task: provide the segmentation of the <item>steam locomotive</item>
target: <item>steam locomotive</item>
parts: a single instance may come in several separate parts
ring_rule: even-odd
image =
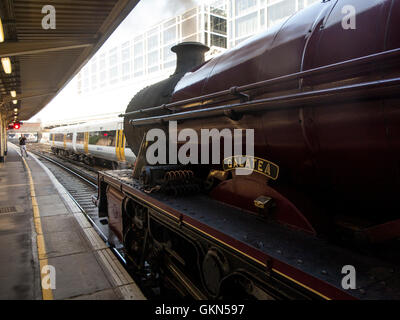
[[[331,0],[315,4],[297,13],[281,24],[251,38],[212,60],[203,62],[207,47],[198,43],[181,43],[171,49],[177,54],[177,69],[169,78],[144,89],[134,96],[124,113],[124,132],[130,148],[137,157],[134,169],[99,172],[97,197],[93,199],[98,206],[100,216],[107,218],[111,230],[123,244],[139,274],[196,299],[254,298],[259,299],[400,299],[399,249],[400,227],[398,194],[400,183],[400,67],[400,0]],[[147,156],[151,143],[147,133],[153,129],[160,129],[168,140],[189,128],[200,134],[202,129],[216,129],[220,132],[225,129],[254,129],[254,155],[246,157],[253,160],[252,174],[240,175],[220,157],[219,162],[168,163],[149,163]],[[356,14],[354,28],[344,25],[343,6],[351,6]],[[169,130],[170,121],[176,121],[176,129]],[[164,152],[170,160],[171,147]],[[191,146],[200,150],[202,142]],[[177,150],[185,144],[178,141]],[[234,158],[247,156],[235,153]]]

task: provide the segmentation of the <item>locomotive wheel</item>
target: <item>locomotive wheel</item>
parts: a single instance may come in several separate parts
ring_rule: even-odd
[[[211,248],[207,253],[204,258],[202,265],[202,274],[204,281],[205,286],[209,292],[213,297],[217,297],[220,289],[220,285],[223,277],[229,273],[229,267],[228,262],[224,256],[219,250],[215,248]]]

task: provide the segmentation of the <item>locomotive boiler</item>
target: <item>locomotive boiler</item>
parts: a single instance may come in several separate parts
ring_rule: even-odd
[[[134,171],[116,171],[100,173],[98,202],[100,215],[108,217],[110,227],[126,247],[139,271],[149,265],[165,276],[163,280],[185,294],[198,298],[248,297],[261,299],[302,298],[344,299],[351,298],[399,298],[398,249],[400,234],[399,203],[397,199],[400,182],[400,111],[399,107],[400,63],[400,0],[347,1],[333,0],[319,3],[297,13],[283,23],[249,39],[214,59],[204,62],[205,45],[197,43],[183,43],[171,48],[177,55],[177,68],[172,77],[141,90],[131,101],[124,116],[124,130],[128,144],[137,157]],[[146,160],[146,151],[149,146],[146,136],[150,129],[160,128],[170,140],[168,126],[171,121],[177,121],[176,134],[189,127],[200,135],[202,129],[254,129],[254,139],[253,172],[248,175],[238,175],[231,168],[236,158],[246,154],[234,154],[228,168],[222,156],[219,163],[189,163],[149,164]],[[357,272],[357,285],[348,287],[342,284],[344,266],[353,266]],[[350,7],[355,16],[347,15],[343,7]],[[354,19],[352,24],[347,24],[345,19]],[[200,139],[196,148],[201,149]]]

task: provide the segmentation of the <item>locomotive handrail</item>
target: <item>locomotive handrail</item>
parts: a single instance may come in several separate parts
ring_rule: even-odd
[[[130,120],[129,123],[134,126],[142,126],[152,124],[162,124],[167,121],[171,121],[197,118],[202,118],[214,116],[220,116],[224,115],[229,117],[231,113],[238,114],[259,111],[266,109],[275,109],[287,105],[297,106],[298,104],[311,103],[316,100],[321,103],[320,99],[335,96],[344,99],[346,94],[351,94],[355,91],[364,90],[369,96],[373,95],[376,91],[380,91],[395,86],[400,86],[400,77],[387,79],[348,85],[333,88],[323,89],[297,93],[275,97],[260,99],[246,102],[194,110],[181,112],[172,114],[162,115]],[[257,108],[261,103],[263,108]]]
[[[236,95],[241,92],[262,87],[269,86],[288,81],[317,75],[331,71],[338,71],[350,67],[358,66],[364,63],[370,63],[377,62],[382,59],[393,58],[400,54],[400,48],[389,50],[369,55],[348,60],[336,63],[299,72],[271,79],[261,81],[220,91],[205,95],[158,106],[150,108],[132,111],[124,114],[120,114],[119,117],[162,110],[173,111],[171,108],[179,106],[203,101],[227,95]]]

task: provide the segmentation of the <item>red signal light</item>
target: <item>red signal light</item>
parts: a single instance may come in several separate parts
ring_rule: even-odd
[[[15,123],[14,125],[14,129],[20,129],[20,124],[19,123]]]
[[[103,136],[106,137],[109,135],[106,133],[104,133]]]

